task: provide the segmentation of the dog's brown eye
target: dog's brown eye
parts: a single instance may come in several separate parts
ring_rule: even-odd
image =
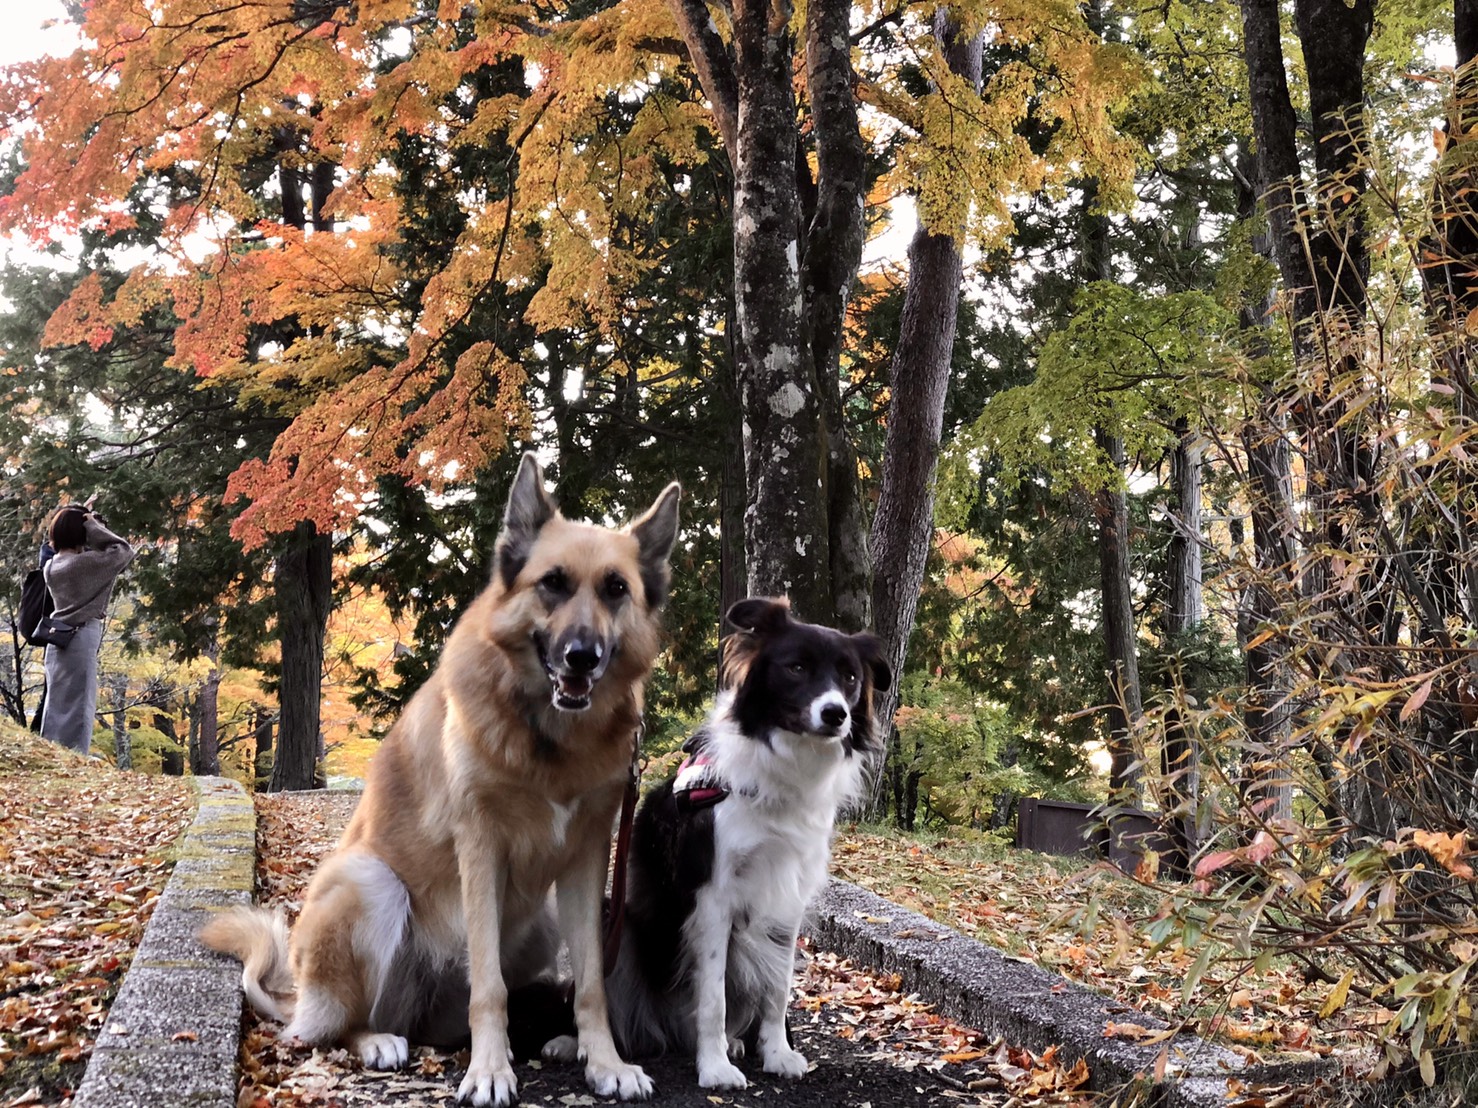
[[[796,675],[804,675],[807,671],[807,666],[801,662],[793,662],[787,666],[788,671]]]
[[[547,572],[540,578],[539,585],[548,591],[556,593],[564,593],[568,591],[568,578],[562,569],[555,569]]]
[[[617,599],[624,597],[629,594],[629,587],[626,581],[618,575],[612,574],[607,579],[605,585],[605,591],[608,598]]]
[[[849,686],[855,684],[858,678],[856,673],[849,670],[844,670],[841,674],[842,681]]]

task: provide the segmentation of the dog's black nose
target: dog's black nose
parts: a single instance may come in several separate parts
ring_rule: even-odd
[[[828,705],[821,710],[820,715],[823,723],[830,727],[839,727],[846,722],[848,715],[846,709],[837,705]]]
[[[567,647],[564,653],[564,662],[569,669],[577,672],[586,673],[593,671],[599,664],[601,657],[601,653],[599,649],[593,646],[578,643],[574,643]]]

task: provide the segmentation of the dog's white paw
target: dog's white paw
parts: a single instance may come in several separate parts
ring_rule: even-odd
[[[731,1060],[738,1060],[743,1059],[746,1055],[747,1051],[743,1037],[736,1036],[728,1039],[728,1055]]]
[[[725,1058],[707,1062],[698,1061],[698,1078],[700,1087],[711,1089],[742,1089],[747,1087],[747,1080],[742,1072]]]
[[[506,1065],[498,1069],[480,1070],[470,1069],[458,1088],[457,1099],[459,1103],[470,1103],[476,1108],[506,1108],[517,1100],[517,1082],[511,1068]]]
[[[808,1062],[804,1055],[786,1046],[777,1046],[764,1052],[762,1067],[764,1072],[781,1076],[791,1079],[797,1079],[807,1072]]]
[[[578,1057],[578,1042],[575,1036],[567,1035],[561,1035],[550,1040],[542,1047],[541,1054],[543,1060],[553,1063],[567,1064],[575,1062]]]
[[[405,1066],[408,1060],[408,1044],[405,1037],[389,1033],[366,1033],[359,1036],[355,1044],[363,1064],[368,1067],[379,1070],[397,1069]]]
[[[615,1097],[621,1100],[646,1100],[654,1093],[654,1084],[640,1066],[627,1063],[611,1066],[591,1063],[586,1066],[585,1074],[588,1085],[596,1095],[604,1097]]]

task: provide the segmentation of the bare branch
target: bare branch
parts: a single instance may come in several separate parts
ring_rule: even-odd
[[[705,94],[710,102],[720,135],[732,159],[736,155],[736,146],[739,92],[733,57],[728,45],[721,36],[703,0],[670,0],[673,15]]]

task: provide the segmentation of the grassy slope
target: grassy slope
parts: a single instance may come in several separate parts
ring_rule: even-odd
[[[1161,896],[1106,865],[1015,850],[953,828],[948,835],[906,836],[898,832],[855,827],[842,829],[834,854],[834,873],[1017,956],[1199,1032],[1212,1035],[1249,1055],[1284,1058],[1354,1051],[1368,1044],[1390,1011],[1353,996],[1328,1018],[1319,1018],[1332,986],[1307,979],[1295,966],[1274,963],[1265,973],[1238,973],[1231,963],[1214,961],[1188,995],[1182,987],[1201,951],[1155,948],[1146,931],[1160,909]]]

